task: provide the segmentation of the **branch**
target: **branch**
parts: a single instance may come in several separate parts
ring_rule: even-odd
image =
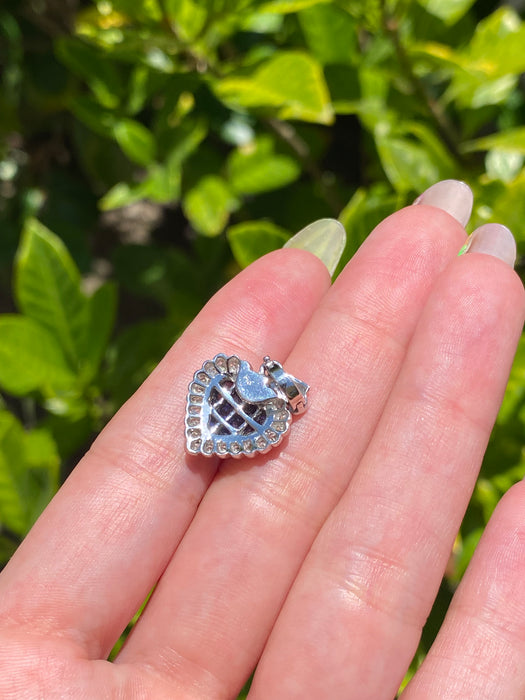
[[[337,191],[330,185],[326,181],[322,172],[313,158],[312,158],[308,144],[302,139],[291,124],[275,118],[268,118],[263,121],[297,156],[302,163],[305,169],[319,186],[325,200],[330,208],[333,215],[338,217],[344,205],[340,200]]]
[[[391,40],[395,48],[400,65],[414,92],[426,109],[444,143],[457,161],[461,163],[464,159],[458,148],[459,140],[454,127],[439,103],[431,95],[424,84],[414,71],[411,62],[399,35],[397,18],[387,16],[384,2],[382,18],[384,30]]]

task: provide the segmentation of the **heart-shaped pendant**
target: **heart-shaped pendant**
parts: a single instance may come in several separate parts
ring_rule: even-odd
[[[212,360],[204,362],[201,369],[196,371],[189,388],[185,423],[188,453],[208,456],[231,457],[252,456],[265,453],[273,447],[279,444],[291,425],[292,414],[302,413],[306,408],[308,385],[285,372],[279,363],[265,357],[259,373],[252,370],[248,362],[234,355],[217,354]]]

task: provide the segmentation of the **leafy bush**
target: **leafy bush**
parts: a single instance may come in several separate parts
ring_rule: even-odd
[[[525,103],[521,74],[525,69],[525,25],[512,6],[469,0],[236,0],[59,0],[6,0],[0,10],[1,59],[0,244],[0,562],[5,562],[91,439],[144,378],[206,300],[235,270],[283,243],[289,235],[317,217],[336,216],[349,232],[346,262],[376,223],[439,179],[456,176],[471,183],[477,203],[470,226],[497,220],[511,227],[523,248],[525,211]],[[493,437],[436,606],[421,642],[421,655],[428,649],[449,598],[500,495],[523,473],[525,348],[522,343]]]

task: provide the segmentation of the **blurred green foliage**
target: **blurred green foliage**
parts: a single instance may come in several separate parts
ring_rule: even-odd
[[[441,178],[456,177],[470,182],[477,202],[470,226],[498,220],[514,230],[521,253],[525,242],[525,103],[522,73],[525,69],[525,24],[512,6],[484,0],[236,0],[4,0],[0,10],[0,323],[0,563],[5,562],[94,435],[141,382],[211,294],[241,266],[245,266],[317,217],[338,216],[348,231],[347,261],[377,222]],[[483,469],[417,658],[421,660],[490,514],[503,492],[524,474],[525,346],[522,342]]]

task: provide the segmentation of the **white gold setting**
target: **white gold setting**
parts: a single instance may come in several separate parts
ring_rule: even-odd
[[[249,363],[234,355],[217,354],[213,359],[204,362],[201,369],[196,371],[188,391],[186,415],[186,445],[189,453],[207,456],[232,457],[252,456],[266,453],[273,447],[279,444],[290,427],[293,414],[298,414],[306,410],[308,385],[285,372],[280,364],[266,356],[258,373],[253,371]]]

